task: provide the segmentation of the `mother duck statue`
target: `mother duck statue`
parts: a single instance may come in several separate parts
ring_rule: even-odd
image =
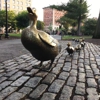
[[[54,61],[56,56],[60,53],[61,49],[61,45],[59,44],[58,40],[57,40],[47,33],[43,31],[37,29],[36,24],[37,26],[37,17],[36,10],[35,8],[31,9],[30,7],[27,7],[27,11],[28,11],[29,18],[31,22],[29,26],[27,28],[23,29],[21,36],[21,41],[23,45],[32,55],[34,57],[41,62],[40,63],[38,66],[41,68],[43,61],[45,61],[50,60],[51,62],[49,66],[47,66],[49,67],[44,69],[49,70],[51,67]]]

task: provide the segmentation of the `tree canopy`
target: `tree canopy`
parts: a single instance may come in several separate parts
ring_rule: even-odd
[[[28,26],[30,21],[29,19],[28,12],[27,11],[23,11],[19,13],[16,17],[16,19],[17,23],[16,23],[18,28],[21,29],[22,29]],[[44,23],[43,22],[38,20],[37,23],[37,29],[42,30],[44,29]]]
[[[14,11],[8,11],[7,13],[8,17],[7,15],[8,26],[12,26],[14,29],[16,26],[16,22],[15,17],[16,15]],[[6,11],[5,10],[1,10],[0,13],[0,25],[1,27],[6,25]]]
[[[87,18],[88,14],[88,9],[87,2],[84,0],[69,0],[69,2],[65,4],[65,3],[60,4],[62,5],[52,5],[49,7],[54,8],[61,11],[66,11],[65,15],[63,17],[67,18],[65,19],[67,20],[63,19],[63,21],[65,21],[70,24],[71,25],[77,25],[75,24],[79,25],[77,27],[77,35],[81,35],[80,32],[81,34],[80,30],[80,26],[82,21]],[[69,18],[71,20],[68,22]]]
[[[29,17],[27,11],[23,11],[19,13],[18,14],[16,17],[16,19],[17,23],[16,23],[18,28],[22,29],[28,26],[29,24]]]
[[[84,35],[93,35],[95,31],[97,23],[97,19],[93,18],[90,18],[85,21],[83,26],[81,27],[83,27],[83,31]]]
[[[44,29],[44,23],[43,22],[38,20],[37,23],[37,29],[42,30]]]
[[[93,35],[93,38],[100,39],[100,14],[99,12],[98,22],[97,20],[96,30]]]

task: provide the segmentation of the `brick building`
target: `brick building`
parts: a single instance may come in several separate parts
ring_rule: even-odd
[[[31,6],[32,3],[32,0],[7,0],[7,10],[12,10],[16,12],[17,13],[21,11],[26,10],[26,9],[29,5],[31,8],[32,4]],[[5,0],[0,0],[0,10],[5,10],[6,6],[5,8]]]
[[[60,20],[60,16],[61,18],[64,14],[64,12],[63,11],[59,11],[55,9],[53,9],[49,7],[44,7],[43,10],[43,21],[45,25],[45,29],[48,29],[51,25],[52,29],[52,30],[56,30],[59,26],[60,24],[57,22],[56,22],[59,18]]]

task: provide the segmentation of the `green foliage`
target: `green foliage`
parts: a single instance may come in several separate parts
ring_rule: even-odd
[[[16,17],[17,23],[16,23],[18,28],[22,29],[28,26],[29,24],[29,19],[27,11],[23,11],[19,13],[18,14]]]
[[[97,22],[97,19],[91,18],[92,19],[88,19],[88,20],[84,22],[83,31],[84,35],[93,35],[95,31]]]
[[[5,21],[6,22],[5,16],[6,18],[6,14],[5,10],[1,10],[0,13],[0,26],[6,25]]]
[[[44,23],[43,22],[38,20],[37,23],[37,29],[42,30],[44,29]]]
[[[98,22],[97,20],[96,30],[94,34],[93,33],[93,38],[98,39],[100,39],[100,14],[99,12]]]
[[[14,33],[10,33],[9,36],[12,37],[20,38],[21,36],[21,34]]]
[[[74,35],[78,34],[77,33],[77,30],[73,28],[71,30],[71,34]]]
[[[20,29],[22,29],[28,26],[29,24],[29,19],[28,12],[27,11],[23,11],[19,13],[16,17],[17,23],[17,27]],[[43,22],[38,20],[37,23],[37,29],[42,30],[44,29],[44,23]]]
[[[80,15],[81,17],[81,21],[85,19],[87,16],[88,11],[87,8],[88,8],[87,5],[86,1],[82,0],[70,0],[66,6],[67,14],[65,16],[72,19],[77,20],[79,20]]]
[[[16,26],[16,22],[15,17],[16,15],[14,11],[8,11],[7,13],[7,17],[8,27],[11,26],[13,27],[11,28],[15,28]],[[0,13],[0,25],[1,27],[6,25],[6,11],[5,10],[1,10]]]
[[[51,32],[52,30],[52,24],[50,24],[48,28]]]
[[[62,39],[64,39],[64,40],[73,39],[74,38],[74,39],[79,39],[80,38],[80,36],[64,35],[62,38]],[[88,38],[92,38],[92,36],[83,36],[84,39],[86,39],[87,38],[88,39]],[[81,36],[82,37],[82,36]]]
[[[66,22],[73,26],[74,24],[74,26],[78,25],[77,31],[79,36],[80,32],[80,25],[83,20],[87,18],[88,10],[87,2],[84,0],[69,0],[69,2],[67,4],[63,3],[60,5],[52,5],[49,7],[54,8],[61,11],[66,11],[65,15],[62,17],[64,17],[67,19]],[[65,20],[64,18],[63,18],[63,23]],[[69,22],[68,20],[69,20],[70,20]]]

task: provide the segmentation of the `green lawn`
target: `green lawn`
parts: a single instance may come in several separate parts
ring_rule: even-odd
[[[73,38],[75,39],[79,39],[81,37],[85,39],[88,38],[92,38],[92,36],[75,36],[69,35],[66,35],[62,36],[63,41],[64,40],[73,39]]]
[[[11,37],[15,37],[20,38],[21,36],[20,32],[19,34],[13,33],[9,33],[10,38]]]
[[[78,38],[82,37],[85,39],[88,38],[92,38],[92,36],[75,36],[69,35],[66,35],[62,36],[62,39],[65,40],[74,39],[72,38],[76,39],[80,39]],[[9,33],[9,36],[12,37],[20,38],[21,36],[20,32],[19,34],[13,33]]]

